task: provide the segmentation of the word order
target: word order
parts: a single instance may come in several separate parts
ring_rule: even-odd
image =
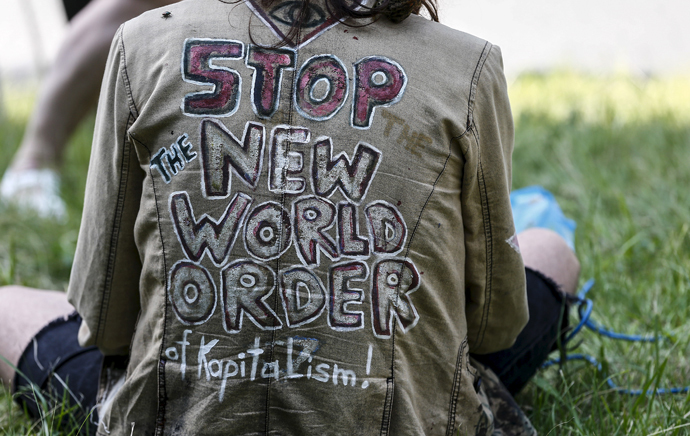
[[[219,339],[214,339],[207,343],[202,335],[198,348],[197,361],[197,379],[201,379],[203,372],[207,381],[214,379],[222,381],[218,393],[220,403],[225,395],[227,380],[233,378],[254,380],[273,378],[277,381],[282,380],[302,379],[313,380],[338,386],[340,378],[343,386],[355,387],[357,383],[357,377],[354,371],[340,367],[334,362],[332,369],[328,363],[321,363],[312,365],[313,354],[319,347],[317,339],[296,337],[289,337],[286,342],[282,341],[276,341],[276,345],[282,345],[287,347],[287,359],[282,368],[279,360],[268,362],[259,358],[265,352],[261,345],[259,337],[255,338],[253,346],[242,352],[232,359],[226,358],[219,359],[209,357],[214,347],[219,343]],[[165,352],[167,358],[172,361],[179,361],[182,381],[186,378],[188,356],[186,348],[192,344],[188,341],[188,335],[192,334],[192,330],[184,330],[182,340],[175,343],[180,346],[181,352],[175,346],[167,348]],[[369,345],[366,367],[366,375],[370,373],[373,346]],[[298,372],[299,366],[307,362],[306,373]],[[362,389],[366,389],[369,385],[369,381],[365,380],[361,384]],[[299,353],[295,358],[294,351]],[[302,350],[294,350],[301,346]],[[247,360],[251,361],[248,366]]]
[[[328,272],[328,287],[324,285],[313,271],[302,266],[292,266],[282,270],[277,276],[275,271],[265,264],[248,259],[240,259],[230,263],[221,270],[220,296],[223,328],[229,333],[240,333],[245,313],[260,330],[274,330],[282,328],[283,323],[267,301],[277,287],[288,327],[298,327],[314,322],[328,308],[328,325],[335,331],[351,331],[364,328],[364,312],[355,308],[364,303],[365,291],[362,287],[368,284],[368,290],[373,331],[376,337],[386,339],[391,337],[395,317],[404,333],[416,325],[420,317],[409,296],[419,287],[419,275],[414,265],[409,261],[401,258],[385,258],[376,262],[370,275],[367,263],[360,261],[347,261],[331,265]],[[188,261],[179,261],[170,270],[168,296],[177,317],[184,325],[203,325],[215,312],[219,299],[216,286],[208,270],[202,266]]]
[[[199,85],[213,85],[213,90],[193,92],[184,97],[181,107],[183,114],[190,116],[231,116],[238,110],[241,98],[241,75],[234,69],[213,64],[215,60],[243,60],[247,67],[254,70],[251,89],[251,100],[254,113],[261,118],[270,119],[279,108],[283,71],[296,68],[297,51],[286,48],[265,48],[250,44],[246,50],[243,42],[234,40],[189,38],[184,43],[182,61],[182,77],[184,81]],[[339,58],[329,53],[312,57],[305,61],[297,73],[293,89],[294,104],[300,115],[311,120],[322,121],[333,118],[344,105],[350,92],[350,82],[348,70]],[[389,106],[399,101],[403,96],[407,82],[407,77],[402,67],[394,61],[382,56],[367,56],[353,63],[354,74],[353,99],[350,120],[352,128],[367,129],[371,126],[375,108]]]

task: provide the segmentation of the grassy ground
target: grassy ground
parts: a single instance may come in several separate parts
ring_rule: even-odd
[[[577,221],[576,246],[583,268],[582,278],[595,277],[596,285],[590,294],[595,306],[594,318],[620,332],[662,334],[670,339],[658,344],[629,344],[602,338],[587,331],[578,338],[582,342],[576,351],[590,354],[598,358],[616,383],[629,388],[690,385],[689,345],[690,317],[690,173],[690,79],[640,81],[625,77],[597,79],[563,73],[544,76],[522,76],[511,88],[516,120],[517,145],[514,156],[514,188],[539,183],[556,194],[566,214]],[[574,363],[543,371],[517,400],[524,405],[541,434],[615,435],[690,434],[690,396],[635,397],[611,392],[603,374],[598,374],[591,366]]]
[[[4,204],[0,203],[0,285],[17,284],[44,289],[66,290],[77,239],[81,210],[93,128],[92,116],[77,131],[71,141],[64,165],[62,195],[67,204],[69,216],[66,222],[43,220]],[[81,422],[74,422],[70,411],[61,407],[48,411],[44,420],[33,422],[13,403],[10,394],[0,386],[0,435],[61,435],[78,434]],[[0,173],[4,173],[10,157],[19,143],[31,106],[31,94],[26,92],[10,91],[5,96],[0,124],[0,154],[8,158],[0,159]],[[67,423],[66,429],[61,423]]]
[[[661,334],[669,339],[657,344],[630,344],[604,339],[588,331],[579,336],[576,352],[590,353],[603,363],[605,374],[588,365],[575,362],[542,371],[518,398],[541,435],[690,435],[690,395],[645,396],[637,397],[613,393],[606,383],[607,376],[623,387],[647,388],[690,385],[690,207],[690,78],[640,80],[624,76],[598,78],[565,73],[553,73],[546,75],[524,75],[510,86],[516,122],[516,148],[514,156],[514,189],[538,183],[555,193],[567,215],[577,220],[576,247],[583,266],[583,279],[594,277],[597,283],[590,294],[595,306],[594,318],[621,332]],[[76,241],[92,124],[89,120],[74,137],[65,165],[63,194],[69,206],[69,221],[63,224],[35,219],[0,204],[0,284],[17,283],[44,288],[65,289]],[[0,392],[0,428],[4,434],[54,434],[54,422],[34,424],[23,417],[6,392]],[[10,156],[20,139],[28,109],[6,103],[5,117],[0,120],[0,154]],[[0,173],[9,160],[0,160]]]

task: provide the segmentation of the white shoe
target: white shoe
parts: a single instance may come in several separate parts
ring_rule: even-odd
[[[66,218],[66,206],[59,194],[60,177],[55,170],[45,169],[7,170],[0,183],[0,198],[6,202],[13,203],[22,208],[33,210],[40,216],[44,218],[53,218],[64,222]]]

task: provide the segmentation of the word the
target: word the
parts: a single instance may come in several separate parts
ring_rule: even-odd
[[[171,145],[169,152],[164,146],[151,158],[150,163],[151,168],[157,169],[166,183],[170,183],[171,179],[171,175],[177,175],[179,171],[184,169],[186,164],[192,161],[197,157],[197,153],[192,151],[192,144],[187,141],[189,135],[185,133],[177,138],[177,141]]]
[[[384,137],[388,138],[391,134],[394,127],[401,126],[402,128],[397,138],[397,144],[404,144],[404,148],[416,156],[422,156],[424,149],[433,144],[433,139],[424,133],[413,131],[407,123],[401,118],[388,111],[381,111],[382,116],[386,121],[386,126],[384,129]]]

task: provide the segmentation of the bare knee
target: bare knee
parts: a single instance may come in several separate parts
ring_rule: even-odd
[[[550,230],[542,228],[531,228],[518,234],[520,248],[525,266],[540,272],[554,280],[566,293],[575,295],[580,271],[580,264],[575,254],[560,235]]]
[[[8,384],[14,375],[14,368],[18,363],[22,353],[33,337],[49,322],[62,316],[66,316],[74,310],[67,300],[66,296],[63,292],[40,290],[13,285],[0,287],[0,333],[0,355],[9,361],[10,365],[0,359],[0,378],[4,384]]]

